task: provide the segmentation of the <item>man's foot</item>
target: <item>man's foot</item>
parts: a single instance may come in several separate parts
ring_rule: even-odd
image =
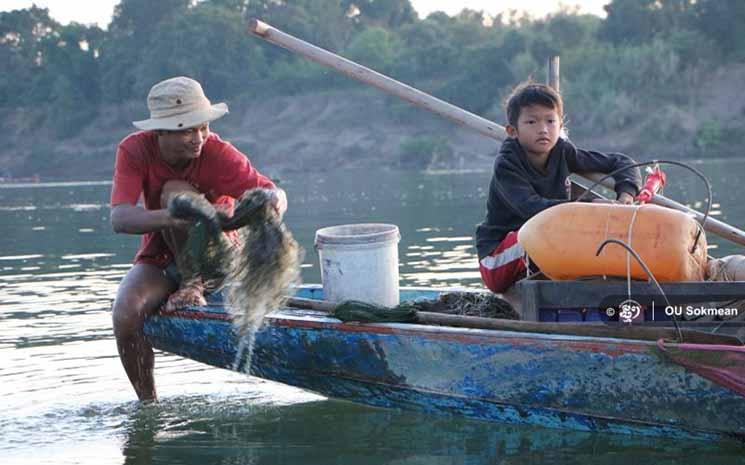
[[[204,287],[200,284],[183,284],[182,287],[170,295],[166,304],[165,309],[170,311],[189,306],[202,306],[207,304],[203,294],[204,292]]]

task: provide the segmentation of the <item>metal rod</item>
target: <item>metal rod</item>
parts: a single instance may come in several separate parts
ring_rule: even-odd
[[[281,31],[257,19],[250,19],[248,27],[249,32],[269,42],[296,53],[318,63],[336,70],[352,78],[380,89],[385,92],[403,99],[415,105],[440,115],[493,139],[502,140],[507,137],[505,128],[500,125],[416,89],[326,50],[322,49]],[[720,221],[709,218],[706,222],[706,231],[711,232],[740,245],[745,245],[745,232]],[[692,214],[700,223],[704,215],[658,194],[651,199],[652,203]],[[556,61],[556,88],[558,91],[559,61],[558,57],[553,57]],[[588,179],[600,179],[596,174],[581,174]]]

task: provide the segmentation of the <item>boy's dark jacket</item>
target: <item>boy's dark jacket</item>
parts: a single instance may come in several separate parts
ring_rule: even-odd
[[[570,142],[561,138],[550,152],[547,165],[547,174],[543,175],[532,166],[518,141],[510,137],[502,145],[494,164],[494,169],[490,184],[485,221],[477,227],[476,236],[479,260],[489,255],[499,244],[508,232],[517,230],[530,218],[546,208],[568,201],[567,177],[573,172],[592,172],[609,173],[621,167],[632,165],[634,161],[626,155],[614,153],[609,154],[578,149]],[[631,168],[614,175],[616,193],[627,192],[635,196],[641,187],[641,177],[638,168]]]

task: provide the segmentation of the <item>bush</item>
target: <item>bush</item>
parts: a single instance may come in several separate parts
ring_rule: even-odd
[[[405,139],[400,146],[400,166],[406,168],[423,169],[433,163],[440,162],[445,158],[450,158],[454,152],[445,138],[441,136],[429,135],[422,135]]]
[[[713,150],[717,150],[723,141],[724,131],[719,122],[714,120],[707,120],[701,124],[696,134],[695,141],[695,146],[700,149],[712,151]]]

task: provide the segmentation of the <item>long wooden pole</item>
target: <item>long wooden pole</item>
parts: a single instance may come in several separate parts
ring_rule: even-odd
[[[710,216],[706,218],[705,230],[739,245],[745,245],[745,232]],[[655,195],[650,202],[657,205],[673,209],[689,214],[701,224],[704,218],[703,214],[693,209],[674,200],[665,197],[661,195]],[[595,182],[601,179],[604,175],[596,173],[578,173],[578,175]],[[612,189],[614,184],[613,179],[608,179],[600,183],[605,187]]]
[[[331,52],[315,46],[275,28],[257,19],[250,19],[248,27],[249,32],[267,41],[303,56],[318,63],[336,70],[350,77],[407,101],[416,106],[426,109],[491,138],[498,140],[506,139],[506,129],[500,125],[439,99]],[[706,230],[740,245],[745,245],[745,232],[720,221],[708,218],[704,226]],[[692,214],[700,223],[703,218],[702,214],[683,205],[659,195],[652,197],[652,203]],[[555,69],[558,77],[558,58]],[[586,174],[581,175],[587,178]]]
[[[267,41],[303,56],[313,61],[336,70],[352,78],[375,87],[409,102],[416,106],[423,108],[449,119],[459,124],[475,130],[488,137],[500,140],[506,138],[505,127],[462,109],[354,62],[294,37],[256,19],[250,19],[248,27],[249,31]]]
[[[560,56],[554,56],[549,59],[548,73],[548,77],[547,81],[549,86],[556,90],[558,92],[560,92]]]

